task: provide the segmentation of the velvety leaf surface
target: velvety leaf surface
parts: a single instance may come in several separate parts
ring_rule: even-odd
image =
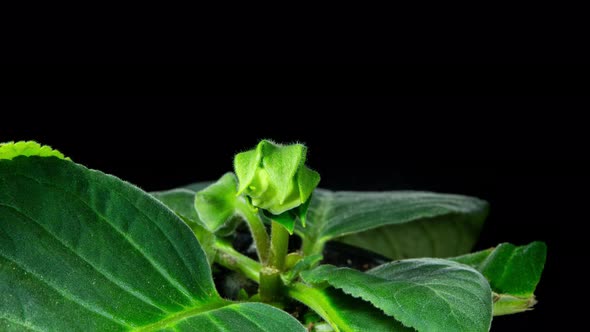
[[[198,215],[194,206],[195,192],[184,188],[179,188],[166,191],[155,192],[151,193],[152,195],[178,215],[194,232],[207,256],[209,262],[211,265],[214,260],[216,252],[213,246],[216,240],[216,236],[204,228],[203,222],[200,220]]]
[[[458,195],[407,191],[375,192],[336,192],[318,189],[314,192],[308,214],[308,224],[306,228],[296,227],[296,233],[302,237],[305,254],[321,253],[324,242],[334,239],[370,250],[393,259],[422,256],[455,256],[469,251],[475,243],[488,211],[488,204],[484,201],[476,198]]]
[[[405,325],[412,327],[419,331],[489,331],[492,315],[492,296],[488,282],[479,272],[465,265],[441,259],[412,259],[385,264],[364,273],[357,270],[324,265],[301,274],[305,282],[317,284],[327,283],[353,296],[364,299]]]
[[[304,331],[303,327],[287,313],[263,304],[233,304],[220,298],[215,289],[206,257],[192,231],[171,211],[145,192],[114,177],[57,158],[17,157],[11,160],[0,160],[0,295],[0,330],[69,331],[101,331],[173,329],[191,331],[276,331],[279,326],[292,331]]]
[[[508,243],[503,243],[494,248],[454,258],[452,260],[472,266],[478,270],[488,279],[495,294],[494,314],[499,315],[520,312],[528,309],[536,303],[534,292],[541,277],[545,262],[547,249],[545,243],[537,241],[524,246],[518,246]]]
[[[290,296],[307,305],[317,312],[322,318],[331,324],[335,331],[350,332],[366,331],[377,332],[410,332],[416,330],[404,326],[393,318],[384,314],[381,310],[377,309],[367,302],[344,293],[340,290],[334,288],[316,289],[300,284],[295,284],[289,292]]]
[[[165,191],[154,192],[150,193],[157,199],[163,203],[178,215],[184,219],[194,223],[200,224],[204,226],[198,215],[194,206],[195,195],[195,191],[183,188],[174,189]]]
[[[182,187],[182,188],[193,191],[195,193],[207,187],[213,183],[215,182],[213,181],[201,181],[203,182],[198,182],[192,183]]]

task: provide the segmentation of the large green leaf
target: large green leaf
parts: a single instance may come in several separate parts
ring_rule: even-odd
[[[351,295],[364,299],[405,325],[412,327],[419,331],[463,331],[476,332],[489,330],[492,316],[492,298],[489,284],[483,276],[471,267],[451,261],[439,259],[411,259],[382,265],[365,273],[353,269],[324,265],[301,274],[305,282],[317,284],[326,283]]]
[[[237,304],[221,299],[215,289],[207,261],[199,243],[189,228],[173,213],[152,197],[139,189],[114,177],[57,158],[17,157],[11,160],[0,160],[0,295],[0,330],[69,331],[102,331],[174,329],[182,331],[305,331],[302,325],[286,313],[267,305],[250,303]]]
[[[313,195],[308,214],[308,224],[306,228],[297,227],[296,233],[302,237],[304,253],[309,254],[321,253],[325,242],[335,239],[376,252],[393,259],[424,256],[439,257],[454,256],[469,252],[476,241],[488,211],[487,202],[476,198],[458,195],[407,191],[377,192],[336,192],[318,189]]]
[[[410,332],[416,330],[404,326],[393,318],[384,314],[381,310],[377,309],[367,302],[344,293],[340,290],[332,288],[320,289],[307,286],[301,283],[296,283],[288,289],[289,296],[305,304],[315,311],[337,331],[346,332],[368,331],[375,332]]]
[[[547,249],[544,242],[536,241],[524,246],[518,246],[508,243],[503,243],[494,248],[454,258],[452,260],[472,266],[481,272],[488,280],[494,292],[494,315],[501,315],[521,312],[529,309],[536,304],[534,292],[539,281],[544,267]]]

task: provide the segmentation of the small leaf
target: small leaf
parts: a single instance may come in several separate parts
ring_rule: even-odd
[[[263,161],[262,167],[268,174],[270,182],[275,185],[276,190],[276,195],[278,196],[279,204],[284,204],[288,196],[293,192],[297,192],[299,188],[293,188],[294,181],[293,180],[300,166],[305,161],[306,147],[300,144],[284,145],[277,144],[264,140],[259,143],[262,147]]]
[[[198,192],[197,192],[194,203],[200,219],[204,222],[205,228],[212,232],[216,232],[237,214],[237,201],[242,198],[237,196],[237,180],[234,174],[230,172],[225,174],[216,182]]]
[[[301,222],[302,226],[302,227],[306,227],[307,214],[312,197],[311,195],[310,195],[305,202],[297,208],[297,214]]]
[[[364,299],[405,325],[412,327],[419,331],[464,331],[468,332],[489,331],[492,315],[492,298],[489,284],[480,273],[468,266],[454,262],[440,259],[411,259],[382,265],[365,273],[348,268],[339,268],[325,264],[313,270],[303,272],[301,275],[304,281],[316,284],[326,282],[350,295]]]
[[[454,256],[469,252],[477,239],[489,208],[486,202],[476,198],[458,195],[407,191],[375,192],[336,192],[319,189],[314,192],[309,208],[307,228],[296,227],[295,232],[302,238],[304,254],[321,253],[326,242],[333,239],[373,251],[393,259],[422,256]]]
[[[498,316],[518,313],[530,310],[535,306],[537,302],[535,296],[525,297],[521,297],[513,296],[506,294],[500,294],[493,292],[493,315]]]
[[[266,211],[267,210],[262,210],[265,217],[278,223],[285,227],[285,229],[290,233],[288,234],[292,235],[295,228],[295,224],[297,217],[294,213],[293,211],[286,211],[278,215],[275,215]]]
[[[45,145],[41,145],[34,141],[21,141],[15,142],[0,143],[0,159],[5,159],[9,160],[19,156],[24,156],[28,157],[32,156],[47,157],[55,157],[66,160],[70,160],[70,158],[66,158],[60,151],[53,149],[49,146]]]
[[[286,284],[289,284],[295,280],[299,275],[302,271],[308,270],[315,266],[323,259],[323,255],[315,255],[307,256],[297,262],[293,268],[288,271],[284,276],[284,280]]]
[[[245,197],[237,195],[237,180],[232,172],[228,172],[222,176],[219,180],[202,189],[195,194],[194,207],[205,229],[220,236],[229,236],[234,232],[238,224],[249,216],[256,215],[256,209],[249,203]]]
[[[308,202],[310,197],[320,181],[320,177],[319,173],[306,167],[301,167],[299,172],[297,174],[297,182],[299,187],[300,199],[303,202]]]
[[[545,263],[547,248],[544,242],[536,241],[524,246],[518,246],[508,243],[502,243],[495,248],[476,253],[453,258],[452,260],[462,263],[470,265],[477,269],[489,280],[493,290],[499,293],[503,293],[518,296],[527,297],[533,295],[535,289],[540,279]]]
[[[508,243],[500,244],[495,248],[454,258],[452,260],[472,266],[481,272],[488,280],[496,296],[494,306],[494,315],[517,313],[528,309],[536,304],[534,292],[539,281],[544,267],[547,249],[545,243],[537,241],[524,246],[518,246]]]
[[[261,148],[260,146],[253,150],[240,153],[237,154],[234,159],[234,169],[237,176],[240,180],[238,191],[238,195],[239,194],[243,193],[245,189],[249,186],[253,179],[256,173],[257,168],[260,164],[262,157]]]

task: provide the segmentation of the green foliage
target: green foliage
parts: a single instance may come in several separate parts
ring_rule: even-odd
[[[414,329],[404,326],[394,319],[386,315],[379,309],[373,306],[369,303],[358,298],[346,294],[339,289],[331,288],[322,289],[309,286],[299,282],[289,289],[289,295],[295,299],[307,305],[314,310],[324,319],[332,325],[336,331],[349,332],[365,331],[378,332],[406,332],[415,331]]]
[[[168,207],[180,217],[191,229],[199,241],[207,256],[209,262],[212,264],[215,258],[216,250],[213,248],[217,238],[215,235],[205,228],[205,224],[200,219],[194,207],[195,195],[197,194],[193,191],[188,189],[181,188],[152,193],[153,196]]]
[[[534,292],[539,281],[544,267],[547,248],[543,242],[536,241],[524,246],[516,246],[509,243],[503,243],[494,248],[454,258],[452,260],[472,266],[481,272],[488,280],[495,294],[494,305],[494,315],[501,315],[519,312],[530,309],[536,302]]]
[[[53,156],[61,159],[70,160],[57,150],[53,149],[48,145],[43,146],[38,143],[34,141],[21,141],[15,142],[0,143],[0,159],[5,159],[9,160],[19,156],[33,156],[48,157]]]
[[[488,204],[480,199],[459,195],[406,191],[380,192],[336,192],[318,189],[314,194],[309,210],[309,220],[307,228],[297,228],[296,233],[302,238],[304,253],[309,254],[321,253],[326,242],[332,240],[337,240],[373,251],[393,259],[428,256],[433,257],[446,257],[459,255],[468,252],[476,241],[488,211]]]
[[[488,331],[492,317],[492,296],[490,287],[485,278],[475,270],[462,264],[440,259],[412,259],[382,265],[365,273],[349,268],[338,268],[327,264],[302,273],[303,280],[310,283],[317,284],[327,283],[331,286],[342,290],[347,294],[364,299],[405,325],[420,331]]]
[[[546,245],[539,241],[521,247],[506,243],[491,249],[444,260],[436,258],[408,259],[387,263],[367,271],[321,264],[323,247],[327,241],[341,241],[394,259],[428,256],[448,257],[466,254],[475,242],[488,211],[487,202],[467,196],[421,192],[334,192],[315,188],[320,176],[305,166],[306,148],[300,144],[284,146],[263,140],[255,149],[238,154],[235,161],[236,176],[228,172],[216,182],[204,182],[150,195],[127,182],[71,162],[57,151],[34,142],[0,143],[0,331],[105,331],[306,331],[306,327],[316,331],[488,331],[493,316],[527,311],[536,301],[534,295],[546,258]],[[260,284],[258,294],[240,287],[236,303],[219,295],[211,272],[221,266]],[[238,222],[245,221],[257,247],[258,261],[238,252],[231,244]],[[287,254],[288,232],[295,232],[302,240],[302,250]],[[295,318],[279,308],[293,308],[296,301],[310,310]],[[273,225],[271,238],[263,222]]]
[[[294,214],[283,214],[288,211],[299,207],[307,202],[320,180],[319,174],[305,166],[307,148],[303,144],[282,145],[266,140],[262,140],[255,149],[237,154],[234,161],[234,168],[239,181],[238,193],[243,193],[250,197],[252,204],[257,207],[268,211],[274,215],[282,215],[276,221],[286,226],[288,230],[293,231],[293,216],[305,215],[305,210],[299,211]],[[306,222],[303,216],[302,222]]]
[[[255,209],[248,205],[243,197],[237,195],[237,179],[233,173],[225,173],[218,181],[203,189],[197,192],[194,203],[200,219],[206,229],[213,233],[217,232],[223,227],[228,227],[233,228],[232,221],[236,215],[255,213]],[[246,209],[251,211],[240,212]]]
[[[223,299],[217,294],[206,258],[197,240],[188,227],[169,210],[141,190],[118,179],[57,158],[28,157],[0,161],[0,318],[0,330],[98,331],[175,329],[181,331],[216,330],[221,331],[277,331],[278,327],[296,331],[304,331],[303,327],[286,313],[265,304],[234,304]]]

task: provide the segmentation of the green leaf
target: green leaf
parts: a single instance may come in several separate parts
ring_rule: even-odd
[[[151,196],[137,188],[112,176],[55,158],[19,157],[12,160],[0,160],[0,294],[0,330],[70,331],[175,330],[185,331],[276,331],[282,328],[295,331],[305,331],[303,327],[288,314],[267,305],[251,303],[235,304],[221,299],[215,289],[207,260],[196,238],[184,222]]]
[[[300,167],[305,161],[305,156],[307,151],[306,147],[300,144],[284,145],[279,145],[269,141],[264,140],[259,143],[262,147],[263,161],[263,168],[267,173],[270,181],[277,189],[276,194],[280,205],[284,203],[293,190],[298,191],[299,188],[293,188],[295,175]],[[297,199],[300,198],[298,193]]]
[[[166,191],[154,192],[150,194],[169,208],[179,216],[193,231],[200,243],[207,256],[208,260],[211,265],[214,262],[216,251],[213,247],[216,241],[216,236],[208,230],[204,228],[203,223],[200,219],[194,207],[195,196],[195,192],[184,188],[179,188]]]
[[[312,198],[311,194],[304,203],[297,208],[297,215],[301,221],[302,227],[306,227],[307,214]]]
[[[9,160],[14,158],[18,156],[26,156],[55,157],[66,160],[70,160],[70,158],[66,158],[62,153],[57,150],[51,148],[50,146],[44,145],[43,146],[38,143],[34,141],[21,141],[15,142],[0,143],[0,160],[5,159]]]
[[[537,241],[524,246],[518,246],[508,243],[503,243],[494,248],[454,258],[452,260],[472,266],[481,272],[488,280],[495,294],[494,301],[494,315],[501,315],[521,312],[529,309],[536,304],[534,292],[539,281],[544,267],[547,249],[545,243]]]
[[[186,185],[181,188],[186,189],[195,192],[195,193],[214,183],[214,181],[204,181],[200,182],[197,182]]]
[[[215,233],[215,236],[223,237],[228,236],[234,232],[237,226],[242,220],[246,221],[252,233],[259,257],[261,261],[265,261],[268,253],[268,237],[264,225],[255,208],[254,209],[244,196],[236,196],[236,189],[235,176],[231,173],[226,173],[223,177],[216,182],[201,182],[189,185],[180,189],[186,193],[185,198],[177,202],[182,206],[174,206],[172,210],[181,211],[190,211],[193,219],[200,224],[207,233]],[[203,246],[212,253],[214,253],[209,242]],[[200,217],[196,207],[200,207]],[[200,239],[197,231],[193,228]],[[195,189],[199,193],[194,193]]]
[[[262,154],[261,150],[263,145],[259,144],[256,149],[240,153],[237,154],[234,159],[234,170],[239,180],[240,178],[238,192],[240,194],[246,190],[253,180],[255,176],[257,169],[260,164],[262,158]]]
[[[174,189],[165,191],[153,192],[151,194],[173,211],[179,216],[186,221],[188,221],[192,224],[197,224],[203,227],[205,226],[203,222],[200,219],[194,206],[195,197],[196,193],[194,191],[182,188]]]
[[[295,232],[302,238],[304,253],[309,254],[321,253],[326,242],[334,239],[372,251],[393,259],[426,256],[443,257],[454,256],[469,252],[477,239],[488,211],[488,206],[486,202],[476,198],[458,195],[407,191],[373,192],[336,192],[319,189],[314,192],[307,217],[308,223],[306,228],[296,227]]]
[[[272,332],[283,331],[306,332],[306,329],[295,319],[290,315],[283,311],[266,304],[258,303],[237,303],[228,305],[220,309],[215,309],[202,313],[185,317],[183,316],[172,318],[173,324],[157,324],[136,330],[139,331],[159,331],[168,328],[173,331],[192,331],[199,332],[203,331],[212,332],[217,331],[222,332],[226,331],[247,332]]]
[[[323,265],[300,274],[305,282],[317,284],[326,283],[353,296],[364,299],[405,325],[412,327],[419,331],[466,331],[473,332],[489,330],[492,317],[492,298],[489,284],[481,274],[472,268],[455,262],[439,259],[412,259],[385,264],[364,273],[354,269]]]
[[[301,283],[297,283],[288,289],[288,295],[297,300],[305,304],[316,312],[333,327],[335,331],[348,332],[368,331],[375,332],[406,332],[415,331],[414,329],[404,326],[393,318],[386,315],[380,310],[374,307],[369,303],[360,299],[351,296],[344,293],[340,290],[332,288],[320,289],[307,286]]]
[[[303,202],[307,202],[320,181],[320,177],[319,173],[306,167],[301,167],[297,175],[297,182],[299,187],[300,199]]]
[[[240,205],[237,200],[245,200],[237,195],[237,179],[233,173],[227,172],[220,179],[209,186],[197,192],[194,203],[197,212],[205,227],[212,232],[216,232],[225,225],[238,214],[238,205],[245,206],[245,204]]]
[[[295,264],[292,269],[291,269],[285,274],[283,276],[285,284],[291,284],[299,275],[302,272],[316,266],[324,257],[321,255],[318,254],[304,257]]]
[[[292,210],[286,211],[280,214],[276,215],[266,211],[267,210],[262,210],[264,217],[268,219],[267,222],[271,220],[276,222],[282,225],[289,233],[291,235],[293,234],[295,227],[297,216]]]

